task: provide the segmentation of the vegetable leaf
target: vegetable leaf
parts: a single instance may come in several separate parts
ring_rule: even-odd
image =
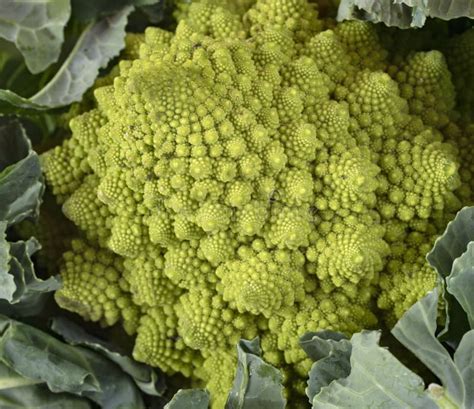
[[[133,7],[127,7],[117,13],[98,22],[89,24],[80,37],[71,53],[57,73],[43,89],[30,98],[31,102],[49,107],[56,107],[66,105],[80,100],[83,94],[93,83],[99,72],[99,68],[104,68],[112,57],[116,56],[124,46],[125,28],[128,14],[132,11]]]
[[[446,307],[446,321],[445,328],[437,335],[441,339],[445,339],[458,344],[462,336],[469,328],[469,324],[465,313],[456,298],[452,295],[453,288],[459,280],[465,280],[464,275],[457,270],[455,274],[458,278],[452,281],[450,276],[455,260],[466,252],[469,242],[474,241],[474,207],[465,207],[458,212],[454,220],[449,223],[444,233],[436,241],[433,248],[428,254],[427,259],[431,266],[434,267],[442,279],[443,283],[446,279],[447,287],[447,291],[442,292]],[[462,265],[470,261],[466,260],[457,262],[457,269],[461,268]]]
[[[85,332],[83,328],[71,321],[63,317],[57,317],[52,319],[51,329],[62,337],[68,344],[73,345],[85,346],[98,352],[105,356],[118,365],[126,373],[130,375],[141,390],[149,395],[162,396],[166,388],[163,377],[159,377],[156,371],[144,364],[135,361],[130,358],[115,351],[113,346]]]
[[[173,397],[171,401],[166,405],[164,409],[208,409],[209,405],[209,395],[207,391],[199,389],[180,389]]]
[[[393,335],[407,348],[411,351],[440,379],[451,401],[462,407],[466,401],[467,392],[465,388],[470,388],[469,384],[465,384],[460,370],[452,359],[450,355],[435,335],[438,300],[438,290],[435,289],[422,299],[411,307],[402,317],[392,330]]]
[[[259,340],[256,337],[253,341],[242,340],[237,344],[238,358],[237,370],[232,389],[229,394],[226,404],[226,409],[276,409],[285,407],[286,401],[283,396],[282,377],[278,370],[272,366],[264,362],[260,356]]]
[[[39,73],[58,60],[64,38],[64,28],[70,16],[71,9],[69,0],[59,0],[53,1],[43,0],[31,2],[16,0],[3,0],[2,11],[0,15],[0,36],[14,43],[23,56],[28,69],[33,73]]]
[[[322,332],[309,333],[305,334],[300,340],[300,344],[310,358],[315,361],[309,373],[308,388],[307,386],[306,393],[311,403],[315,396],[320,392],[323,387],[327,386],[334,380],[349,376],[351,370],[350,361],[352,344],[341,334],[330,331],[320,331]]]
[[[349,376],[332,382],[327,386],[323,387],[319,394],[315,396],[312,403],[314,408],[354,408],[371,407],[396,409],[419,408],[433,409],[437,407],[424,391],[424,384],[421,378],[404,366],[386,349],[379,346],[380,332],[376,331],[365,331],[354,334],[351,339],[352,351],[350,359],[351,369]]]
[[[434,17],[446,20],[450,20],[460,17],[474,17],[474,1],[470,0],[342,0],[339,7],[337,19],[340,21],[350,19],[357,19],[377,23],[382,22],[388,26],[395,26],[401,28],[418,27],[422,27],[425,23],[427,17]]]
[[[116,365],[98,353],[82,347],[68,345],[50,335],[30,326],[0,315],[0,361],[22,376],[35,380],[45,382],[52,392],[67,392],[86,397],[96,402],[104,409],[132,408],[137,409],[145,408],[138,389],[132,379],[127,375]]]
[[[34,380],[23,377],[5,365],[0,363],[0,406],[4,409],[29,409],[33,408],[38,409],[91,409],[91,404],[88,400],[64,393],[56,394],[51,393],[44,384],[39,381]]]
[[[84,5],[83,0],[71,0],[73,14],[74,18],[84,21],[88,21],[114,13],[126,6],[143,6],[153,4],[163,0],[97,0],[89,3],[86,8]]]
[[[0,221],[6,221],[9,226],[19,222],[28,217],[36,217],[39,213],[39,208],[44,187],[43,187],[41,171],[39,159],[37,155],[31,148],[31,144],[27,137],[23,128],[18,121],[0,118]]]

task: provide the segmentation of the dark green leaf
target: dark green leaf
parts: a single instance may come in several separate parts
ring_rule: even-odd
[[[209,405],[209,395],[207,391],[200,389],[180,389],[173,397],[171,401],[167,404],[164,409],[208,409]]]
[[[445,388],[447,393],[452,401],[461,406],[465,400],[466,392],[462,376],[448,352],[439,341],[435,334],[437,326],[438,291],[436,288],[415,304],[405,313],[392,330],[393,335],[439,378]]]
[[[55,394],[48,390],[44,383],[23,377],[15,372],[5,365],[0,363],[0,408],[5,409],[91,409],[91,405],[88,400],[64,393]]]
[[[0,118],[0,221],[5,221],[10,225],[17,223],[28,217],[35,217],[39,214],[40,201],[44,188],[43,184],[39,159],[36,153],[31,149],[31,145],[19,121]]]
[[[132,379],[127,375],[115,364],[96,352],[82,347],[69,345],[31,326],[0,316],[0,361],[22,376],[35,380],[45,382],[52,392],[67,392],[86,397],[96,402],[104,409],[143,409],[144,405],[138,389]]]
[[[309,374],[308,386],[306,392],[310,402],[313,402],[314,396],[320,393],[322,388],[329,385],[332,381],[350,376],[351,368],[350,362],[351,350],[351,343],[341,334],[330,331],[320,331],[322,332],[308,333],[300,338],[300,344],[308,355],[314,362]]]
[[[57,317],[52,320],[51,328],[55,332],[60,335],[68,344],[85,346],[94,350],[102,354],[121,367],[121,369],[132,377],[139,388],[144,392],[150,395],[162,396],[166,388],[163,377],[159,376],[156,371],[144,364],[139,363],[128,357],[116,351],[114,346],[103,341],[85,332],[83,328],[76,324],[62,317]]]
[[[14,43],[23,56],[28,69],[33,73],[39,73],[58,59],[64,38],[64,28],[70,16],[71,9],[69,0],[57,0],[53,1],[43,0],[35,1],[3,0],[0,16],[0,36]]]
[[[352,351],[350,360],[351,370],[349,376],[334,381],[321,389],[320,393],[313,398],[313,408],[323,409],[368,408],[391,409],[434,409],[438,407],[425,392],[422,379],[403,365],[386,349],[379,346],[380,333],[376,331],[365,331],[353,335],[351,339]]]
[[[274,409],[285,408],[286,401],[283,395],[282,377],[280,373],[277,369],[263,361],[260,357],[260,350],[258,337],[251,341],[242,340],[237,344],[238,357],[238,361],[236,374],[231,392],[229,394],[226,404],[226,409]]]

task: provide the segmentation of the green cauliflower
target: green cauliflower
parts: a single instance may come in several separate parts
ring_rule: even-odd
[[[130,59],[119,62],[119,73],[110,84],[95,89],[96,107],[70,121],[72,137],[41,157],[47,180],[65,214],[83,233],[65,255],[61,269],[64,285],[55,295],[60,306],[108,326],[120,320],[129,333],[136,336],[134,355],[138,360],[202,381],[213,394],[213,408],[222,408],[233,378],[235,341],[260,335],[264,358],[289,374],[288,397],[304,393],[304,378],[311,363],[297,343],[304,332],[328,329],[349,333],[376,326],[381,315],[390,324],[436,284],[436,273],[424,265],[424,253],[445,222],[464,202],[472,200],[468,169],[460,169],[460,149],[470,136],[459,123],[455,87],[446,60],[440,51],[420,52],[393,60],[380,42],[374,26],[360,22],[345,22],[333,27],[332,21],[319,18],[316,3],[305,0],[259,0],[255,1],[201,0],[182,7],[176,33],[148,27],[143,38],[133,38]],[[462,42],[448,57],[456,63],[456,49],[463,50]]]

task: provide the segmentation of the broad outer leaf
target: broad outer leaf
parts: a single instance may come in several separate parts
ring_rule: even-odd
[[[454,261],[451,274],[447,277],[447,291],[454,296],[466,313],[471,329],[474,329],[474,297],[473,293],[474,287],[474,241],[468,244],[467,251],[461,256]]]
[[[440,342],[435,334],[437,326],[438,290],[435,289],[411,307],[402,317],[391,331],[394,336],[408,349],[415,355],[439,378],[443,385],[450,400],[460,405],[466,400],[466,391],[462,375],[459,371],[448,352]]]
[[[16,0],[2,0],[0,18],[0,36],[14,43],[23,56],[28,69],[35,74],[41,72],[58,59],[64,38],[64,28],[70,16],[71,9],[69,0],[57,0],[53,1],[47,0],[26,1]]]
[[[117,55],[124,46],[125,29],[128,15],[134,7],[126,7],[119,12],[94,23],[89,24],[82,34],[68,57],[60,69],[47,85],[29,100],[33,103],[50,107],[56,107],[66,105],[80,100],[84,92],[92,85],[98,74],[100,68],[104,68],[111,59]]]
[[[449,20],[460,17],[474,17],[474,0],[342,0],[339,7],[337,19],[340,21],[350,19],[357,19],[377,23],[382,22],[388,26],[395,26],[401,28],[418,27],[422,27],[425,23],[427,17],[437,17],[445,20]]]
[[[260,357],[259,339],[255,338],[253,341],[242,340],[237,344],[238,357],[237,370],[233,385],[228,397],[226,404],[226,409],[276,409],[285,408],[286,401],[283,395],[282,377],[280,373],[277,369],[263,361]]]
[[[62,337],[69,345],[76,345],[85,346],[98,352],[105,356],[118,365],[121,369],[132,377],[139,388],[144,392],[150,395],[162,396],[166,389],[164,378],[159,376],[155,370],[144,364],[135,361],[127,356],[115,351],[114,346],[103,341],[85,332],[83,328],[71,321],[63,317],[57,317],[52,319],[51,329]]]
[[[465,391],[465,404],[464,408],[468,408],[474,406],[474,330],[471,330],[465,334],[454,354],[454,362],[461,375]],[[470,287],[472,291],[474,287]]]
[[[91,409],[91,405],[89,401],[69,394],[61,393],[58,394],[50,392],[44,383],[23,377],[5,365],[0,363],[0,407],[4,409],[29,409],[33,408],[38,409]]]
[[[180,389],[173,397],[171,401],[167,403],[164,409],[208,409],[209,405],[209,394],[206,390],[198,389]]]
[[[403,365],[386,349],[379,346],[380,332],[374,331],[365,331],[355,334],[351,337],[352,351],[350,360],[351,366],[350,375],[345,378],[333,381],[330,385],[322,388],[320,393],[313,398],[313,408],[322,409],[367,408],[390,409],[436,409],[436,405],[424,391],[424,384],[422,379]]]
[[[308,333],[300,338],[300,344],[311,359],[315,361],[309,373],[308,387],[306,389],[306,393],[311,403],[314,397],[320,392],[322,388],[329,385],[332,381],[348,377],[351,371],[350,360],[352,346],[350,341],[345,338],[344,335],[330,331],[320,331],[322,332]]]
[[[17,120],[13,120],[0,118],[0,221],[5,221],[10,225],[17,223],[28,217],[36,217],[39,213],[41,198],[44,188],[38,155],[31,148],[31,144],[25,133],[23,128]]]
[[[130,377],[122,371],[120,367],[98,353],[83,347],[69,345],[31,326],[0,316],[0,361],[21,375],[31,379],[45,382],[52,392],[67,392],[86,397],[96,402],[102,409],[121,409],[125,408],[144,409],[144,405],[141,395]]]
[[[451,273],[454,261],[464,253],[466,252],[469,242],[474,241],[474,207],[463,207],[457,214],[454,220],[449,222],[445,231],[435,242],[433,249],[428,253],[427,258],[430,265],[435,268],[439,275],[444,280],[449,281],[448,277]],[[463,335],[469,328],[467,317],[463,309],[454,296],[448,291],[444,291],[442,295],[445,301],[446,315],[446,321],[445,328],[438,335],[439,339],[450,341],[457,345]]]

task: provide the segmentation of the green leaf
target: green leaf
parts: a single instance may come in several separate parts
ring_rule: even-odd
[[[9,268],[8,275],[13,277],[15,289],[13,295],[5,299],[0,299],[0,313],[12,316],[30,316],[38,314],[42,309],[46,301],[52,294],[52,292],[60,288],[60,281],[55,277],[50,277],[45,280],[39,279],[36,275],[31,257],[41,247],[35,238],[30,238],[29,240],[10,243]]]
[[[91,405],[88,400],[64,393],[55,394],[48,390],[46,386],[41,382],[26,378],[20,375],[5,365],[0,363],[0,407],[4,409],[29,409],[33,408],[38,409],[91,409]]]
[[[473,295],[474,283],[474,241],[469,243],[466,252],[454,261],[451,274],[447,278],[447,291],[454,296],[466,313],[471,329],[474,329],[474,299]]]
[[[94,82],[100,68],[104,68],[112,58],[116,56],[124,46],[125,29],[128,15],[134,7],[125,7],[121,11],[98,22],[89,24],[78,40],[74,48],[60,69],[47,85],[30,99],[33,103],[50,107],[56,107],[66,105],[80,100],[83,94]]]
[[[454,362],[461,375],[465,391],[465,400],[466,408],[474,403],[474,334],[474,330],[469,330],[463,337],[457,349],[454,354]],[[471,292],[474,287],[472,285]]]
[[[474,207],[465,207],[458,212],[454,220],[449,223],[444,233],[436,241],[432,249],[426,257],[429,263],[438,273],[442,280],[448,282],[453,266],[455,260],[466,252],[469,242],[474,241]],[[449,291],[443,291],[442,296],[445,301],[446,317],[446,321],[445,328],[437,335],[440,339],[458,343],[465,332],[470,329],[466,314],[456,298]]]
[[[36,217],[39,213],[41,198],[44,188],[38,155],[31,148],[31,144],[21,124],[16,120],[0,118],[0,221],[5,221],[10,225],[17,223],[28,217]]]
[[[209,405],[209,395],[207,391],[200,389],[180,389],[173,397],[171,401],[167,403],[164,409],[208,409]]]
[[[14,0],[3,0],[2,11],[0,15],[0,36],[14,43],[23,56],[28,69],[33,73],[39,73],[58,60],[64,38],[64,28],[70,16],[71,10],[69,0],[57,0],[53,1],[47,0],[28,1]]]
[[[433,409],[437,408],[436,404],[432,401],[424,391],[424,384],[421,378],[404,366],[386,349],[379,346],[380,332],[376,331],[365,331],[353,335],[351,339],[352,351],[350,359],[351,371],[348,377],[337,380],[322,388],[319,394],[315,396],[312,403],[315,409],[336,408],[340,409],[349,408],[412,409]]]
[[[0,220],[0,299],[6,300],[10,302],[13,300],[13,295],[16,289],[16,285],[13,276],[9,273],[10,269],[10,243],[6,239],[6,233],[7,223]]]
[[[330,331],[320,331],[322,332],[308,333],[300,338],[300,344],[307,354],[314,362],[309,373],[308,387],[305,389],[310,402],[313,402],[314,397],[320,392],[322,388],[327,386],[334,380],[348,377],[351,371],[350,360],[352,345],[342,334]]]
[[[67,392],[86,397],[94,401],[104,409],[122,409],[127,408],[144,409],[144,404],[140,393],[132,379],[115,364],[98,353],[83,347],[69,345],[31,326],[0,316],[0,361],[22,376],[35,380],[45,382],[52,392]]]
[[[355,19],[377,23],[382,22],[388,26],[395,26],[400,28],[421,27],[424,25],[427,17],[434,17],[449,20],[460,17],[474,17],[474,1],[470,0],[342,0],[339,7],[337,19],[339,21],[350,19]]]
[[[141,6],[153,4],[163,0],[96,0],[89,3],[86,8],[84,5],[83,0],[71,0],[73,15],[76,20],[88,21],[114,13],[127,6]]]
[[[405,313],[392,330],[392,334],[440,379],[451,401],[458,405],[462,405],[466,398],[466,386],[463,381],[463,377],[450,355],[435,335],[437,324],[438,291],[436,288],[415,304]]]
[[[226,403],[226,409],[274,409],[285,408],[286,401],[283,395],[282,377],[280,373],[277,369],[263,361],[260,357],[260,350],[258,337],[251,341],[242,340],[237,344],[238,359],[236,375]]]
[[[116,351],[114,346],[103,341],[85,332],[83,328],[63,317],[57,317],[52,319],[51,329],[62,337],[68,344],[73,345],[85,346],[98,352],[105,356],[118,365],[123,371],[131,376],[139,388],[147,394],[157,396],[162,396],[166,389],[163,377],[158,375],[156,371],[144,364],[135,361],[127,356],[123,355]]]

